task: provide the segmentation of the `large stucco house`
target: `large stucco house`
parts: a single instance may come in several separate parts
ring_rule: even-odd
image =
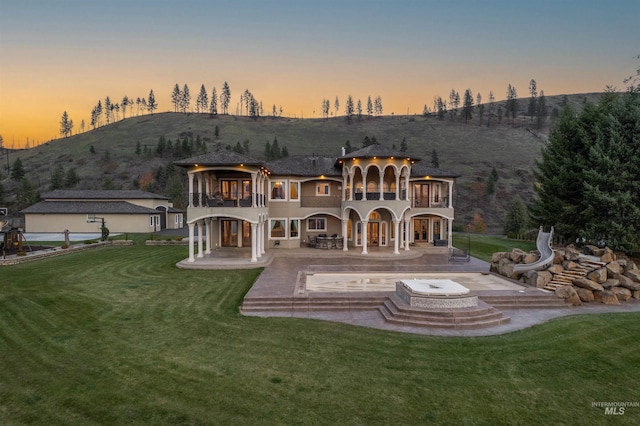
[[[73,233],[99,233],[103,219],[106,227],[113,233],[139,233],[159,231],[163,229],[175,229],[183,227],[183,211],[173,208],[167,197],[140,190],[55,190],[42,195],[43,200],[21,211],[24,215],[25,232],[36,233],[60,233],[66,230]]]
[[[366,256],[373,248],[395,254],[410,250],[413,244],[431,244],[451,247],[452,224],[454,219],[452,200],[455,174],[441,169],[421,165],[418,158],[374,144],[353,152],[335,157],[312,155],[292,156],[273,161],[263,162],[229,151],[214,152],[175,162],[188,171],[189,201],[187,212],[187,223],[190,237],[188,262],[193,262],[216,249],[251,247],[251,262],[257,262],[270,248],[287,249],[321,244],[348,252],[353,250]]]

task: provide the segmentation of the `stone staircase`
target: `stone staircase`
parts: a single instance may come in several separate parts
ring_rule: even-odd
[[[388,323],[405,326],[435,328],[466,329],[475,329],[495,326],[508,323],[510,318],[486,303],[479,301],[478,306],[470,308],[442,309],[429,309],[412,307],[405,303],[401,298],[394,294],[387,299],[378,309]]]
[[[245,297],[240,307],[240,313],[244,314],[276,312],[330,311],[367,310],[375,310],[389,297],[386,295],[347,295],[342,294],[337,296],[327,295],[322,295],[311,297],[276,297]]]
[[[574,279],[587,276],[591,272],[603,267],[607,264],[596,260],[588,258],[581,258],[573,267],[560,273],[554,274],[553,278],[550,283],[545,286],[544,289],[554,291],[560,286],[571,285]]]

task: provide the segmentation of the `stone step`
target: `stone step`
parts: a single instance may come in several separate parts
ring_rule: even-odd
[[[483,296],[482,300],[498,309],[504,310],[525,309],[549,309],[566,307],[567,306],[563,299],[557,298],[553,293],[545,293],[547,294],[512,296]],[[554,289],[548,289],[553,291]]]
[[[434,308],[426,308],[412,307],[408,305],[398,297],[392,297],[383,303],[399,318],[422,318],[427,320],[440,321],[438,320],[449,321],[453,320],[464,321],[482,316],[488,316],[495,315],[496,309],[482,302],[476,307],[450,309]]]
[[[429,317],[424,315],[420,316],[403,313],[393,301],[389,300],[378,309],[388,323],[406,326],[437,328],[462,329],[473,329],[490,327],[506,323],[510,321],[509,317],[498,311],[480,314],[476,316],[443,316]],[[480,311],[484,312],[486,308],[481,306]],[[403,309],[406,311],[407,304]]]

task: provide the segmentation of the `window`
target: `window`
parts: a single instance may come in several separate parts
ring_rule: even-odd
[[[221,180],[221,190],[223,199],[228,199],[226,200],[234,199],[238,199],[238,182],[234,180]]]
[[[289,190],[289,199],[292,200],[299,200],[299,182],[293,181],[292,181],[288,184],[290,185]]]
[[[326,196],[330,195],[330,184],[327,182],[323,182],[321,183],[317,183],[316,186],[316,196]]]
[[[270,238],[286,238],[286,225],[285,227],[286,219],[272,219],[270,222]]]
[[[295,238],[299,238],[299,219],[291,219],[290,224],[290,232],[289,237],[293,239]]]
[[[175,225],[179,227],[182,225],[183,215],[181,214],[177,214],[175,217]]]
[[[307,221],[307,230],[310,231],[326,231],[326,218],[322,217],[317,217],[319,218],[309,218]]]
[[[272,182],[271,183],[271,190],[270,192],[271,200],[284,200],[286,194],[285,190],[286,186],[286,182],[284,181],[274,181]]]

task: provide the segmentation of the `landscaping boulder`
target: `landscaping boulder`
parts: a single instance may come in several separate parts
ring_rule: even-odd
[[[609,251],[604,254],[601,257],[600,255],[601,262],[609,263],[610,262],[614,261],[616,258],[614,254],[609,250]]]
[[[616,287],[620,285],[620,280],[611,278],[609,278],[603,283],[602,284],[603,288],[606,289],[610,289],[614,287]]]
[[[565,253],[564,257],[566,260],[573,261],[577,261],[580,257],[580,252],[573,246],[571,245],[565,248]]]
[[[562,264],[565,258],[565,254],[564,250],[554,250],[554,255],[553,264]]]
[[[495,252],[493,253],[492,254],[492,263],[496,263],[497,264],[500,260],[500,259],[505,257],[509,255],[508,254],[507,252]]]
[[[607,279],[607,272],[606,268],[601,268],[591,272],[587,275],[587,278],[591,280],[601,284],[605,282]]]
[[[604,304],[611,305],[619,305],[620,303],[614,292],[610,290],[604,290],[602,291],[598,291],[594,292],[594,301],[600,302]]]
[[[620,286],[626,288],[630,290],[640,290],[640,282],[636,282],[632,280],[632,279],[624,275],[619,278]]]
[[[538,288],[543,288],[551,282],[552,276],[551,272],[545,271],[537,271],[529,277],[529,284]]]
[[[622,273],[622,268],[618,262],[611,262],[606,265],[607,274],[608,278],[619,279]]]
[[[571,270],[576,268],[580,265],[579,264],[573,261],[565,260],[562,264],[565,270]]]
[[[564,272],[565,269],[564,268],[561,264],[553,264],[546,270],[553,274],[556,274]]]
[[[615,287],[610,291],[612,291],[620,302],[624,302],[630,300],[632,295],[630,290],[626,288],[622,287]]]
[[[624,276],[625,276],[635,281],[640,283],[640,270],[636,269],[631,269],[624,272]]]
[[[534,253],[526,253],[522,259],[522,262],[526,264],[531,264],[537,261],[540,257],[538,254]]]
[[[602,291],[604,290],[603,286],[596,282],[584,277],[580,277],[572,280],[572,283],[576,286],[588,289],[594,291]]]
[[[579,297],[582,302],[592,302],[594,299],[594,292],[588,289],[579,287],[575,289]]]
[[[592,245],[585,245],[584,250],[585,248],[585,254],[600,257],[604,254],[605,254],[605,249]]]
[[[521,249],[517,248],[514,248],[510,253],[509,257],[513,262],[517,263],[521,263],[524,257],[527,253]]]
[[[578,306],[582,304],[579,296],[576,290],[573,286],[561,286],[555,289],[555,294],[556,296],[565,300],[565,302],[570,303],[575,306]]]
[[[635,299],[640,299],[640,290],[636,290],[638,291],[633,291],[632,293],[632,297]]]

